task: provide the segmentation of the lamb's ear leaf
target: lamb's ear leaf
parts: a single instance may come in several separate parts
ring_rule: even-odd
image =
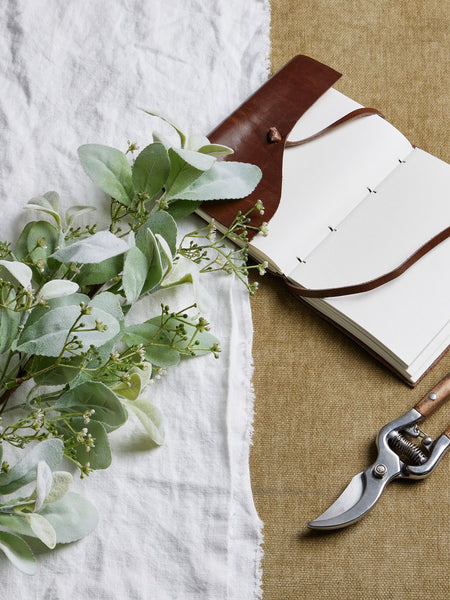
[[[27,289],[31,288],[32,272],[31,268],[27,265],[20,261],[16,261],[0,260],[0,266],[6,269],[13,277],[23,288]]]
[[[0,354],[9,349],[19,331],[21,320],[21,313],[17,311],[11,310],[5,306],[0,308]],[[14,289],[12,289],[6,294],[5,292],[5,304],[9,302],[13,304],[16,296]]]
[[[128,252],[125,259],[122,280],[123,287],[128,304],[133,304],[139,297],[148,274],[148,269],[149,267],[146,255],[136,246],[133,246]]]
[[[161,114],[144,109],[142,109],[143,111],[151,116],[157,117],[159,118],[170,125],[176,131],[179,136],[182,148],[185,148],[186,146],[187,141],[187,137],[179,127],[171,121],[162,115]]]
[[[175,220],[179,220],[191,214],[197,210],[201,206],[202,202],[198,201],[199,202],[188,200],[174,200],[169,206],[166,210]]]
[[[114,199],[124,205],[129,206],[134,196],[134,191],[131,167],[125,154],[114,148],[107,146],[95,144],[88,144],[81,146],[78,150],[79,158],[83,168],[90,178],[105,192]]]
[[[97,510],[93,504],[81,495],[69,491],[61,500],[50,504],[46,504],[40,512],[53,527],[56,533],[56,543],[67,543],[79,540],[89,534],[96,526],[98,522],[98,514]]]
[[[34,512],[25,514],[25,516],[32,530],[38,539],[40,539],[48,548],[53,549],[56,544],[56,534],[55,530],[51,524],[43,515]]]
[[[36,497],[34,510],[37,511],[41,508],[52,487],[52,473],[50,468],[45,461],[39,461],[37,466],[36,481],[36,489],[35,493]]]
[[[142,397],[134,401],[126,401],[127,408],[134,413],[141,423],[146,433],[155,444],[160,445],[164,442],[164,432],[162,422],[162,416],[161,411],[146,398]]]
[[[113,428],[117,428],[126,422],[127,418],[127,414],[122,404],[113,391],[107,386],[101,382],[87,381],[64,392],[53,405],[53,409],[62,414],[84,413],[92,408],[95,412],[91,416],[91,420],[100,422]]]
[[[246,197],[255,189],[261,178],[262,174],[260,169],[255,165],[237,162],[227,162],[223,161],[216,163],[206,172],[194,181],[187,187],[179,191],[173,197],[179,199],[197,201],[217,200],[226,199],[236,199]]]
[[[168,200],[181,198],[180,193],[188,187],[204,173],[211,169],[216,159],[214,157],[188,150],[169,148],[169,156],[171,164],[169,176],[165,186]]]
[[[47,520],[53,528],[56,534],[56,543],[68,543],[76,541],[91,533],[98,523],[98,514],[97,510],[93,504],[85,498],[77,493],[69,492],[61,499],[53,503],[45,504],[38,514]],[[18,514],[0,514],[0,524],[10,530],[21,535],[32,537],[39,537],[31,527],[29,522],[25,514],[16,513]]]
[[[17,350],[31,354],[56,357],[63,351],[63,357],[71,356],[71,350],[65,347],[72,326],[80,316],[80,306],[74,305],[70,306],[63,306],[49,310],[36,321],[29,325],[27,323],[18,341]],[[94,305],[94,299],[91,303],[92,312],[83,316],[83,327],[77,330],[77,337],[85,349],[93,345],[99,348],[114,338],[120,331],[120,324],[116,318],[106,310],[99,309],[97,305]],[[98,327],[100,322],[103,327]]]
[[[46,498],[44,503],[47,504],[53,503],[62,499],[66,495],[70,488],[73,482],[73,477],[70,472],[64,471],[54,471],[52,474],[52,486]]]
[[[167,150],[163,144],[159,142],[154,142],[143,149],[137,157],[132,168],[132,176],[134,187],[136,191],[146,193],[150,198],[154,196],[163,188],[169,174],[170,168],[170,162]]]
[[[65,214],[66,226],[69,228],[73,223],[75,219],[89,212],[93,212],[97,209],[93,206],[85,205],[73,205],[67,209]]]
[[[70,420],[71,428],[78,432],[85,428],[95,441],[95,446],[88,452],[83,444],[74,448],[75,459],[82,465],[89,463],[90,468],[94,470],[107,469],[111,463],[111,450],[105,426],[100,422],[92,420],[86,425],[82,417],[77,417]],[[56,429],[67,438],[74,434],[72,431],[62,419],[55,422]]]
[[[59,196],[56,191],[51,191],[46,193],[42,196],[35,197],[30,200],[25,207],[27,209],[32,209],[37,210],[43,212],[52,216],[59,227],[61,225],[61,221],[59,211]]]
[[[207,154],[213,156],[225,156],[230,155],[234,153],[233,149],[227,146],[219,144],[207,144],[197,149],[198,152]]]
[[[15,567],[24,573],[30,575],[34,574],[36,571],[36,560],[28,544],[20,537],[10,532],[0,531],[0,550],[2,550]]]
[[[41,442],[35,446],[18,462],[6,473],[0,473],[0,494],[7,494],[12,493],[36,478],[36,469],[38,464],[42,459],[52,469],[58,466],[63,457],[63,442],[57,438],[52,438]]]
[[[98,264],[108,259],[124,253],[128,250],[128,245],[124,240],[105,230],[106,231],[100,231],[88,237],[60,249],[53,253],[52,257],[63,263],[71,263]]]

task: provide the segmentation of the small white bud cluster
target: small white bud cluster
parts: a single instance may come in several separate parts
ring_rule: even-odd
[[[84,412],[83,415],[84,424],[88,424],[90,422],[90,418],[94,413],[95,415],[95,409],[91,409]]]

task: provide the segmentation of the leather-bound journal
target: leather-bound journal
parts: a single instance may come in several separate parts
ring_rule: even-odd
[[[262,169],[262,180],[253,193],[244,200],[203,203],[198,213],[226,228],[239,210],[247,211],[260,199],[265,207],[264,214],[252,213],[254,226],[268,221],[268,236],[258,232],[250,240],[250,254],[256,261],[267,261],[270,270],[282,277],[293,292],[358,342],[413,387],[449,347],[450,339],[450,172],[448,164],[414,146],[375,109],[365,108],[332,87],[341,75],[331,68],[305,56],[297,56],[269,80],[209,135],[210,141],[231,146],[236,152],[226,159],[255,163]]]

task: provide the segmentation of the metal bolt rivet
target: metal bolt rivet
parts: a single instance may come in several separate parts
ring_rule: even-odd
[[[428,448],[433,444],[434,440],[429,436],[427,435],[423,437],[422,441],[422,445],[426,448]]]
[[[429,397],[429,399],[433,401],[437,399],[437,394],[432,392],[433,393],[430,393],[428,397]]]
[[[373,474],[376,478],[380,478],[380,479],[386,476],[388,470],[386,465],[381,463],[376,465],[375,466],[373,470]]]

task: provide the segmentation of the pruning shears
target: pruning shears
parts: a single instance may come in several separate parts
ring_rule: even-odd
[[[356,522],[374,507],[388,483],[395,479],[422,479],[429,476],[450,446],[450,426],[438,439],[434,440],[417,426],[417,425],[450,397],[450,372],[409,411],[399,418],[385,425],[380,431],[377,437],[378,456],[375,462],[364,471],[356,475],[335,502],[322,514],[307,525],[312,529],[323,530],[343,528]]]

